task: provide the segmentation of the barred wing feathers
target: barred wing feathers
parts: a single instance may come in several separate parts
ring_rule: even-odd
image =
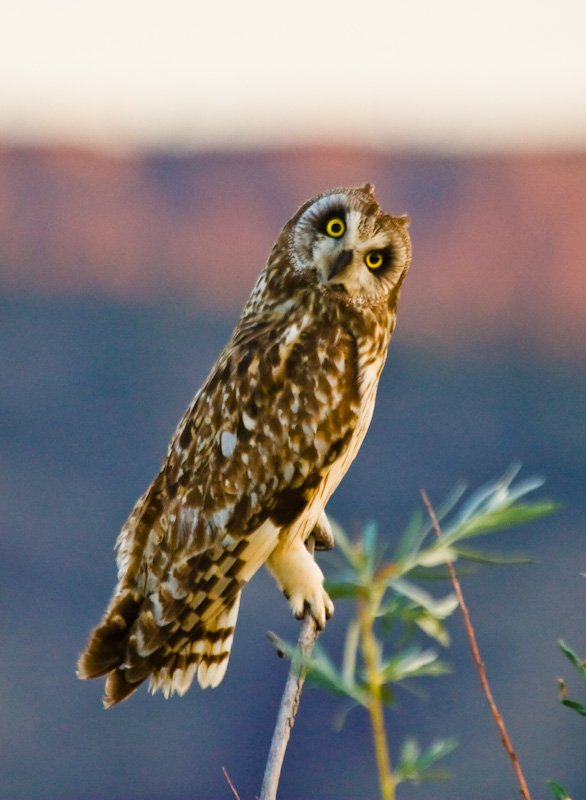
[[[122,701],[150,676],[152,691],[185,693],[196,674],[202,686],[216,686],[224,676],[232,642],[242,587],[263,564],[282,536],[293,535],[331,467],[348,450],[360,409],[357,340],[352,331],[324,311],[310,315],[305,310],[263,323],[244,319],[180,423],[161,470],[146,494],[138,502],[118,538],[119,583],[101,624],[94,630],[77,668],[82,679],[107,675],[105,706]],[[329,497],[321,496],[321,509]]]

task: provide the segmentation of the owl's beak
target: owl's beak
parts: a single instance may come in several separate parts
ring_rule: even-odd
[[[353,261],[353,251],[347,249],[341,251],[337,256],[330,268],[328,275],[328,281],[330,281],[347,267]]]

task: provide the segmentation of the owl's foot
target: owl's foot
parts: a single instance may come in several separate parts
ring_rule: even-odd
[[[323,629],[327,621],[332,615],[334,611],[334,606],[323,586],[324,577],[319,567],[302,542],[298,541],[292,544],[279,544],[272,553],[267,562],[268,569],[275,577],[279,586],[287,598],[294,614],[299,619],[303,618],[307,606],[314,619],[318,628]]]

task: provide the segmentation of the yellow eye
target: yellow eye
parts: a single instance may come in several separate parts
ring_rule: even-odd
[[[379,251],[371,251],[366,255],[365,260],[366,265],[369,269],[373,269],[375,270],[381,267],[383,263],[383,254]]]
[[[345,223],[342,219],[338,218],[333,218],[328,221],[326,228],[326,232],[328,236],[335,238],[341,237],[344,233],[346,229]]]

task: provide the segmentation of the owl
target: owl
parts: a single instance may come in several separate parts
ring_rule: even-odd
[[[196,675],[202,687],[216,687],[223,678],[227,667],[243,587],[265,563],[299,619],[308,610],[321,630],[333,612],[333,605],[323,586],[323,574],[304,544],[313,532],[317,548],[330,549],[334,541],[324,508],[359,450],[372,417],[378,384],[395,322],[399,292],[412,257],[407,217],[384,214],[369,183],[360,188],[330,190],[304,204],[282,230],[227,345],[178,425],[158,475],[136,504],[117,541],[118,583],[105,613],[78,662],[78,676],[84,679],[107,676],[104,703],[107,708],[125,699],[149,677],[151,691],[185,694]]]

